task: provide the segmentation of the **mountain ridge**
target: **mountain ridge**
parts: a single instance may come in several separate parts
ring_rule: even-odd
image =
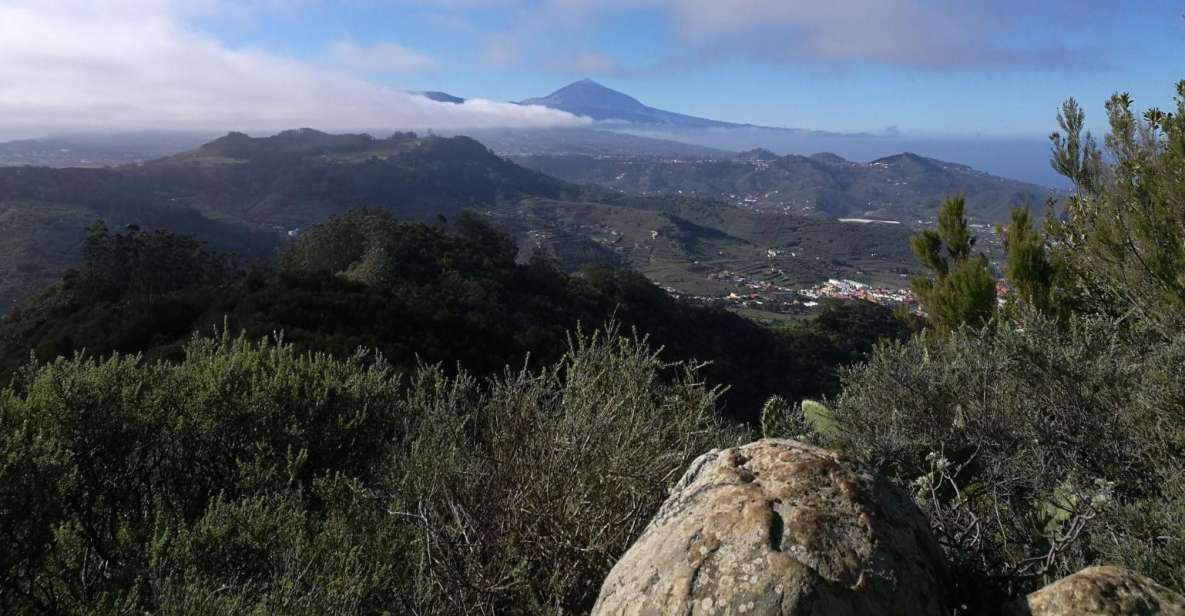
[[[626,122],[634,124],[678,127],[683,128],[741,128],[753,125],[719,121],[667,111],[648,106],[635,98],[586,78],[563,87],[544,97],[530,98],[520,101],[520,105],[539,105],[587,117],[604,122]]]
[[[857,230],[836,222],[804,222],[799,217],[757,212],[706,199],[636,198],[593,187],[581,187],[505,160],[471,137],[425,137],[402,132],[383,139],[364,134],[333,135],[310,129],[297,129],[262,138],[232,132],[183,154],[141,164],[102,169],[0,168],[0,310],[5,310],[77,262],[84,228],[100,218],[115,229],[127,225],[189,233],[237,252],[265,255],[313,225],[362,207],[387,210],[402,220],[435,223],[472,210],[513,231],[527,259],[536,247],[552,253],[567,270],[594,263],[627,263],[661,283],[686,293],[728,295],[734,284],[708,275],[745,266],[761,277],[770,273],[770,250],[788,254],[809,248],[810,258],[779,257],[776,280],[784,284],[810,284],[830,275],[876,275],[880,281],[898,281],[897,270],[908,266],[904,237],[875,230]],[[784,229],[785,234],[770,234],[769,229]],[[826,238],[844,240],[830,246]]]
[[[729,159],[690,161],[672,161],[654,157],[614,157],[546,156],[512,157],[518,162],[548,175],[579,184],[593,185],[629,194],[650,195],[678,194],[721,200],[744,207],[844,218],[892,219],[909,224],[932,219],[937,206],[950,194],[963,193],[968,199],[968,215],[981,223],[1005,223],[1012,206],[1040,203],[1054,191],[1048,188],[996,176],[964,165],[934,159],[906,152],[860,164],[829,153],[779,156],[765,149],[745,151]]]

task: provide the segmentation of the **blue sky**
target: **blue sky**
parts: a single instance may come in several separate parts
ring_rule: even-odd
[[[334,42],[349,41],[361,48],[392,42],[433,61],[415,69],[368,70],[365,77],[405,88],[445,90],[462,96],[509,100],[541,95],[586,75],[659,107],[726,120],[841,131],[876,131],[893,125],[905,131],[998,135],[1038,135],[1051,131],[1058,102],[1073,95],[1096,111],[1115,89],[1129,90],[1141,103],[1167,105],[1175,82],[1185,76],[1185,3],[1157,0],[1122,2],[1069,1],[935,2],[884,0],[877,2],[803,2],[801,10],[782,10],[794,1],[564,0],[533,2],[506,0],[442,0],[423,2],[370,2],[299,2],[264,6],[250,16],[210,16],[200,25],[231,46],[254,46],[315,61]],[[711,4],[750,15],[718,26]]]
[[[327,128],[573,124],[581,119],[496,103],[546,94],[573,80],[589,76],[657,107],[724,120],[835,131],[882,131],[891,126],[912,135],[1043,136],[1053,129],[1058,102],[1071,95],[1085,103],[1097,127],[1105,98],[1116,90],[1129,90],[1141,106],[1170,104],[1174,82],[1185,77],[1185,1],[1015,0],[833,0],[822,2],[783,0],[107,0],[0,0],[0,137],[79,128],[282,128],[297,124]],[[432,89],[485,100],[457,108],[412,101],[402,91]]]

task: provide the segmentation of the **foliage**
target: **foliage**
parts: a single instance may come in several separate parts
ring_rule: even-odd
[[[112,234],[103,222],[98,222],[87,229],[80,267],[65,277],[67,292],[81,296],[74,300],[83,303],[115,299],[133,293],[144,295],[150,302],[158,294],[195,286],[216,286],[228,283],[235,274],[234,262],[225,255],[210,252],[195,238],[159,230],[149,233],[131,225],[125,233]]]
[[[1017,209],[1003,234],[1007,256],[1005,272],[1014,294],[1002,317],[979,329],[982,319],[948,321],[944,336],[920,335],[908,342],[880,346],[866,364],[849,370],[834,413],[843,446],[876,466],[915,493],[958,571],[969,605],[992,605],[1087,565],[1106,562],[1126,565],[1178,590],[1185,590],[1185,477],[1181,473],[1185,444],[1185,337],[1180,326],[1185,318],[1185,82],[1181,83],[1175,113],[1150,110],[1138,119],[1127,95],[1114,95],[1107,106],[1111,129],[1104,154],[1084,128],[1085,115],[1072,99],[1063,105],[1053,143],[1052,166],[1074,182],[1075,193],[1036,230],[1027,210]],[[956,257],[970,252],[956,215],[915,239],[915,251],[941,282]]]
[[[466,279],[483,280],[488,278],[497,279],[514,270],[517,248],[510,238],[494,229],[471,212],[461,213],[454,222],[455,233],[448,233],[442,228],[423,225],[401,224],[386,212],[362,209],[353,211],[341,217],[333,217],[309,231],[301,240],[285,247],[279,254],[279,269],[292,273],[329,273],[373,287],[392,287],[406,285],[443,287],[446,292],[454,285],[464,287]]]
[[[1043,187],[984,174],[964,166],[905,153],[859,165],[830,154],[780,156],[754,151],[733,158],[700,155],[618,156],[563,154],[540,154],[512,157],[516,162],[560,179],[632,194],[693,194],[734,202],[745,197],[752,199],[752,206],[765,209],[800,208],[807,203],[820,213],[835,217],[885,218],[906,221],[933,218],[934,204],[954,190],[965,191],[970,216],[981,222],[1000,222],[1007,217],[1009,208],[1027,200],[1040,201],[1049,191]]]
[[[406,382],[383,359],[300,354],[291,345],[222,337],[192,341],[181,363],[145,362],[126,357],[62,359],[43,367],[29,366],[0,397],[0,611],[15,614],[151,613],[174,614],[279,613],[564,613],[589,609],[602,575],[646,523],[686,464],[705,449],[734,443],[740,433],[715,423],[715,391],[705,388],[688,366],[675,381],[659,378],[667,366],[642,341],[609,333],[576,336],[562,362],[536,372],[514,371],[486,381],[425,366]]]
[[[710,384],[730,386],[724,397],[724,413],[755,424],[760,403],[775,393],[793,399],[838,393],[837,366],[860,360],[878,339],[903,336],[904,328],[886,309],[867,303],[828,304],[817,318],[776,332],[721,310],[710,310],[679,302],[637,273],[602,267],[567,276],[542,259],[518,265],[511,241],[479,218],[461,215],[444,227],[398,222],[384,211],[357,211],[307,231],[281,253],[278,269],[257,269],[244,276],[173,276],[175,259],[141,259],[138,277],[179,283],[171,285],[107,285],[108,293],[82,293],[81,272],[0,322],[0,382],[28,360],[30,349],[42,360],[71,354],[82,347],[94,353],[143,353],[150,358],[182,358],[182,344],[191,334],[225,326],[258,339],[281,331],[297,348],[348,356],[361,346],[377,349],[397,368],[413,370],[419,361],[462,367],[480,376],[498,373],[507,365],[540,367],[555,361],[567,350],[566,332],[580,324],[598,328],[612,318],[651,335],[667,361],[699,359],[712,362],[701,371]],[[176,244],[159,250],[192,258],[191,269],[214,272],[217,261],[188,238],[129,230],[121,234],[99,233],[88,242],[113,251],[148,240]],[[102,270],[107,262],[98,259],[82,271]],[[126,272],[121,263],[102,271]]]
[[[965,212],[966,202],[962,194],[947,198],[937,213],[937,229],[925,229],[911,239],[911,247],[918,260],[931,274],[927,277],[915,277],[912,287],[928,317],[930,323],[940,332],[949,332],[963,325],[982,326],[993,317],[996,305],[996,283],[985,255],[972,255],[975,239],[970,232]]]
[[[1106,105],[1110,130],[1105,139],[1106,157],[1084,128],[1085,114],[1072,98],[1065,103],[1060,117],[1061,131],[1053,134],[1053,167],[1074,182],[1075,194],[1066,201],[1063,214],[1050,225],[1051,236],[1074,275],[1073,284],[1089,310],[1115,315],[1136,314],[1166,336],[1178,330],[1185,315],[1185,205],[1185,179],[1180,170],[1185,167],[1185,80],[1177,85],[1176,109],[1171,113],[1152,108],[1139,117],[1128,94],[1115,94]]]
[[[800,413],[806,425],[816,440],[826,443],[833,443],[837,433],[833,413],[826,405],[814,400],[804,400],[801,404]]]
[[[1061,324],[1027,310],[1015,322],[1001,321],[981,330],[964,329],[940,338],[921,336],[908,342],[879,347],[867,364],[846,373],[844,393],[837,399],[834,413],[844,447],[862,457],[917,494],[933,528],[971,592],[999,592],[1011,597],[1094,562],[1118,561],[1182,589],[1178,572],[1185,567],[1181,555],[1180,455],[1185,447],[1185,394],[1178,370],[1185,360],[1185,337],[1179,335],[1167,346],[1148,341],[1147,337],[1114,329],[1108,321],[1077,318]],[[1137,520],[1129,511],[1144,512]]]
[[[834,445],[837,432],[832,412],[823,404],[814,400],[804,400],[799,404],[792,407],[781,396],[773,396],[763,406],[761,416],[761,435],[766,438],[789,438],[826,446]]]
[[[1070,289],[1067,283],[1068,271],[1060,256],[1052,255],[1045,235],[1034,227],[1028,207],[1012,209],[1010,224],[998,230],[1002,234],[1006,258],[1004,275],[1010,287],[1008,310],[1016,310],[1019,305],[1029,306],[1047,315],[1065,318],[1073,306],[1074,300],[1068,296]]]
[[[711,446],[737,442],[740,433],[714,423],[713,393],[697,382],[694,372],[681,367],[681,377],[668,385],[658,378],[663,363],[634,339],[606,340],[578,337],[566,360],[541,374],[511,373],[496,382],[480,401],[465,400],[466,391],[451,391],[436,382],[413,401],[431,421],[407,446],[414,454],[397,460],[388,470],[383,490],[389,507],[404,513],[422,528],[423,543],[417,547],[432,558],[421,564],[433,585],[409,611],[456,613],[579,613],[592,608],[603,576],[650,520],[665,499],[668,488],[694,458]]]

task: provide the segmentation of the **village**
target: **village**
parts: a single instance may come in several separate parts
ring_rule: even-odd
[[[709,275],[709,279],[731,282],[738,285],[738,289],[725,295],[690,295],[668,286],[663,289],[673,296],[700,304],[726,308],[755,310],[793,316],[808,316],[823,303],[830,300],[845,301],[867,301],[894,309],[904,306],[906,310],[917,313],[920,307],[910,289],[879,287],[848,279],[831,279],[811,287],[797,288],[778,285],[767,281],[750,278],[740,273],[724,270]]]

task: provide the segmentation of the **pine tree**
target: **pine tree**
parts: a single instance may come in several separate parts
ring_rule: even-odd
[[[932,327],[941,332],[949,332],[965,324],[974,327],[985,325],[994,315],[996,303],[996,282],[987,259],[983,254],[972,255],[975,239],[971,234],[965,212],[967,203],[962,195],[955,195],[947,199],[938,211],[937,228],[924,230],[911,239],[911,247],[915,255],[931,275],[915,277],[911,288],[920,301]]]
[[[1006,256],[1004,274],[1011,290],[1008,306],[1011,310],[1020,305],[1029,306],[1049,316],[1064,317],[1072,306],[1068,297],[1071,293],[1066,282],[1064,265],[1049,252],[1045,234],[1035,226],[1028,207],[1012,208],[1010,224],[999,228],[1003,241]]]
[[[1071,271],[1076,289],[1088,311],[1125,318],[1135,316],[1166,334],[1177,331],[1185,322],[1185,172],[1185,81],[1178,83],[1174,111],[1168,112],[1153,108],[1140,115],[1133,110],[1133,102],[1129,94],[1115,94],[1106,104],[1110,130],[1105,139],[1106,158],[1085,128],[1085,114],[1072,98],[1064,103],[1059,121],[1062,131],[1053,134],[1052,166],[1074,183],[1074,195],[1066,200],[1064,211],[1049,226],[1052,242]]]

